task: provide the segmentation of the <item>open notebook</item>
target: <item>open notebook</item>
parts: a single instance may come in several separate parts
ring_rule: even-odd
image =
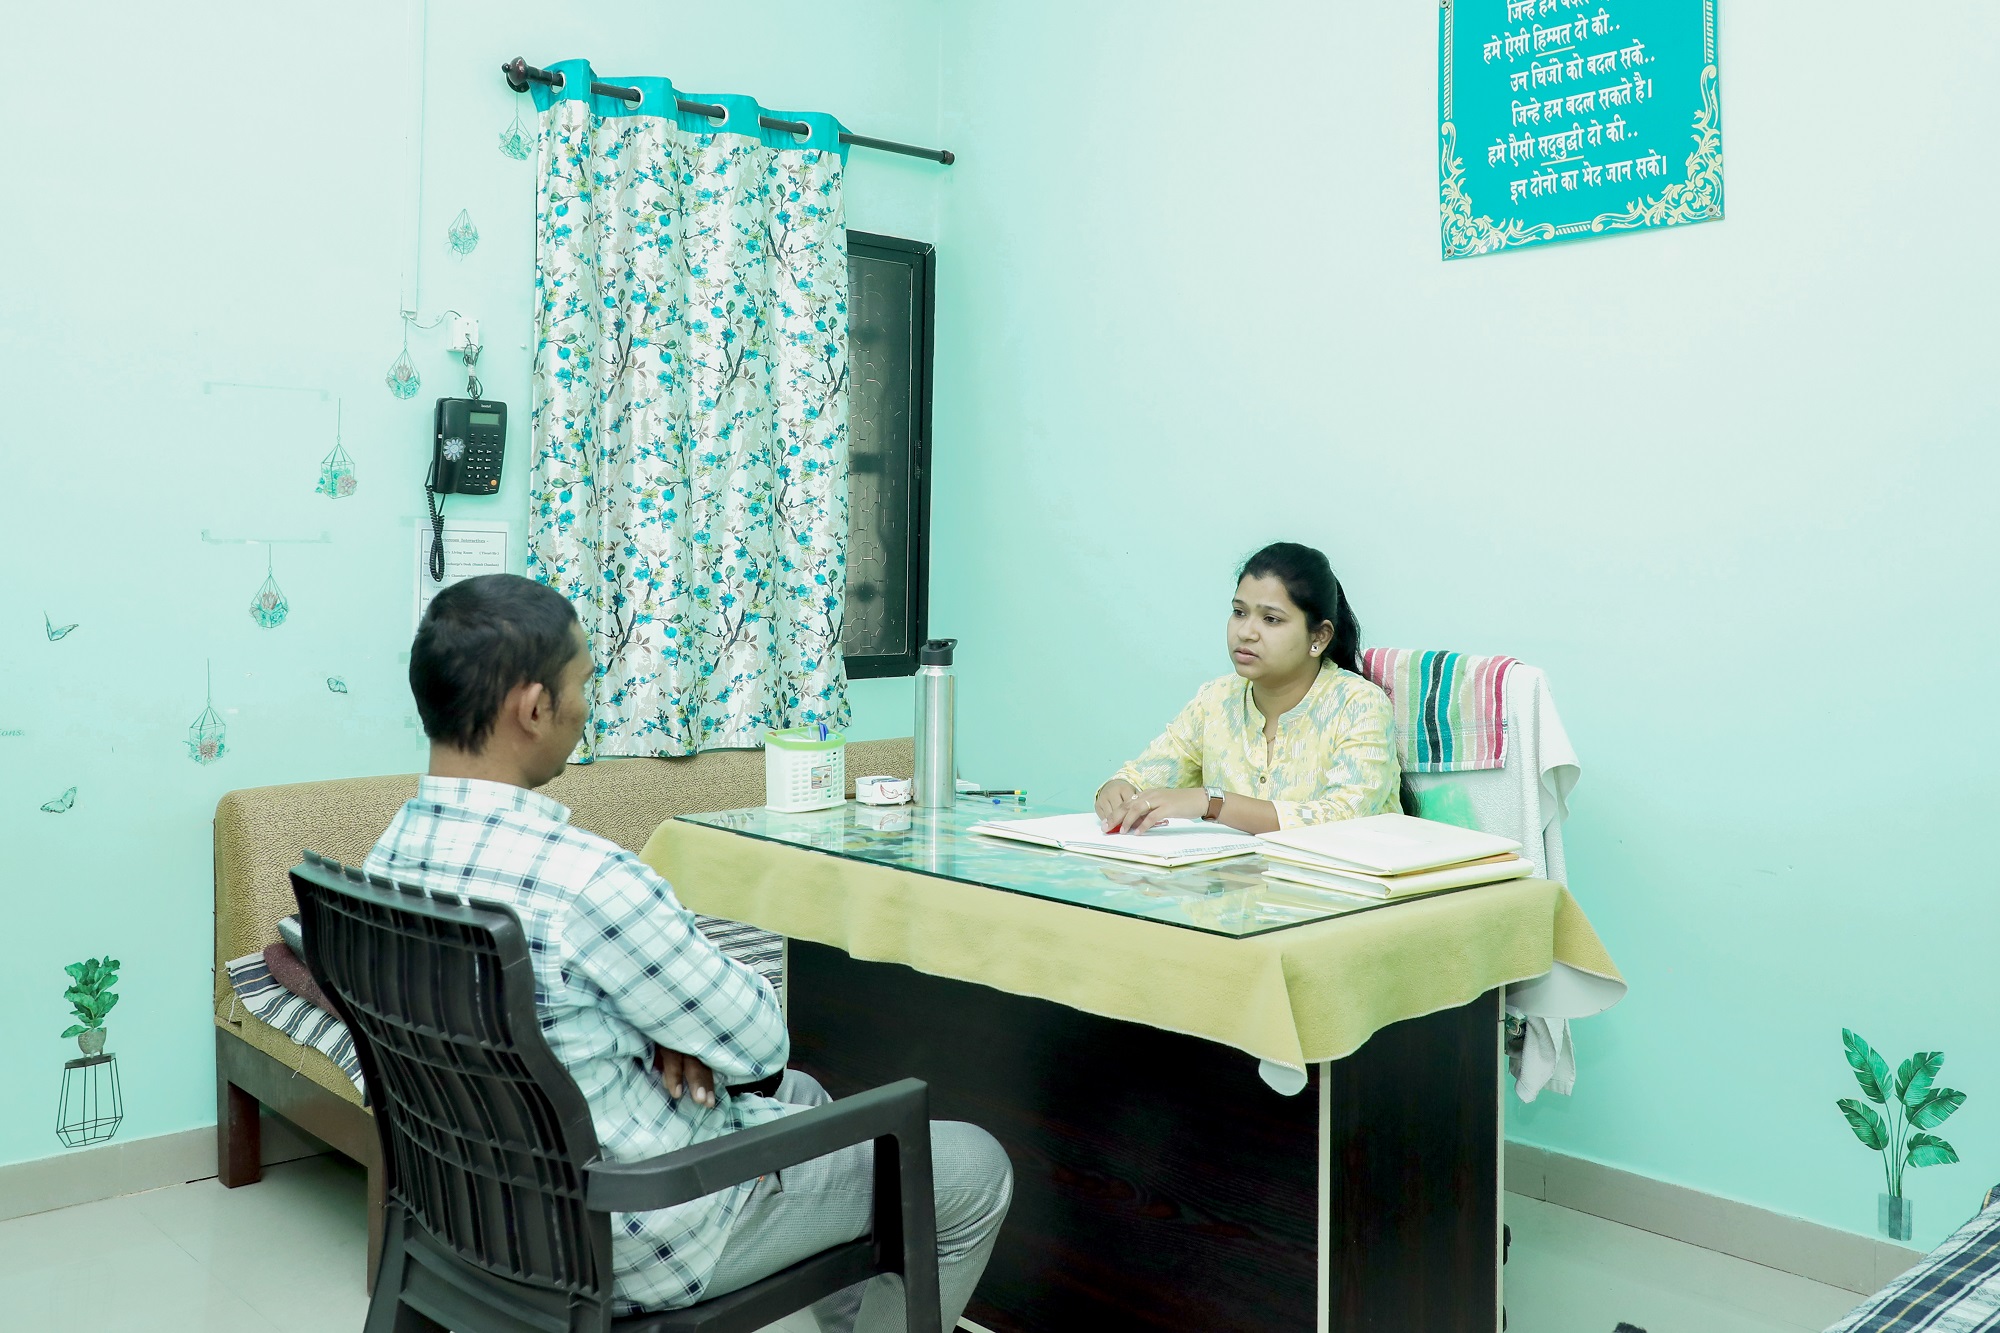
[[[1085,854],[1169,868],[1254,854],[1264,850],[1257,837],[1200,821],[1169,820],[1143,834],[1106,834],[1095,814],[1087,813],[1013,820],[984,821],[971,826],[971,832]]]

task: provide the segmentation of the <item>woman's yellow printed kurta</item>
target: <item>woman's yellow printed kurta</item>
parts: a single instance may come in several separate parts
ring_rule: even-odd
[[[1386,694],[1372,682],[1328,662],[1302,701],[1279,719],[1274,741],[1265,742],[1266,719],[1253,700],[1251,683],[1234,674],[1206,683],[1157,740],[1114,776],[1142,789],[1211,786],[1273,802],[1282,828],[1397,811],[1401,771],[1394,744],[1392,706]]]

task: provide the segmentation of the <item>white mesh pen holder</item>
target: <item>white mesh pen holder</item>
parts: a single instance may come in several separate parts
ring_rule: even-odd
[[[829,733],[821,726],[767,732],[765,736],[766,772],[766,808],[777,812],[802,812],[837,807],[845,801],[845,739],[838,733]]]

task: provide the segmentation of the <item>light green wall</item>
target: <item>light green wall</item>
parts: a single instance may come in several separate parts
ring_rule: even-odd
[[[607,74],[667,74],[691,90],[752,93],[771,105],[832,110],[859,132],[924,142],[937,135],[939,10],[925,0],[872,0],[864,5],[525,4],[435,0],[428,5],[370,0],[307,12],[236,3],[186,13],[133,3],[10,12],[7,45],[30,63],[0,83],[0,116],[8,124],[6,258],[0,265],[0,437],[11,493],[0,527],[0,881],[13,945],[0,976],[0,1163],[50,1155],[66,1023],[61,966],[108,950],[124,960],[123,1000],[109,1024],[129,1107],[121,1141],[212,1123],[210,818],[218,795],[236,787],[420,768],[425,754],[404,680],[432,399],[464,384],[441,329],[411,337],[425,383],[414,401],[392,400],[381,377],[399,347],[398,288],[422,243],[422,316],[453,306],[482,321],[485,387],[516,410],[503,494],[491,501],[451,500],[451,515],[511,522],[522,553],[534,169],[496,151],[514,106],[496,67],[518,53],[542,63],[582,55]],[[849,173],[848,216],[855,227],[931,239],[936,229],[937,166],[856,153]],[[311,493],[333,433],[333,407],[316,396],[203,388],[207,381],[316,386],[345,399],[344,442],[358,463],[359,493],[336,503]],[[261,548],[204,545],[201,530],[227,536],[334,536],[331,546],[278,547],[276,568],[293,610],[279,630],[258,630],[245,612],[264,571]],[[203,706],[203,659],[211,657],[231,753],[207,769],[185,758],[184,731]],[[908,682],[857,684],[857,735],[907,733]],[[444,232],[466,207],[483,235],[470,258],[451,255]],[[60,644],[45,641],[42,610],[82,626]],[[37,807],[74,784],[77,806],[59,817]],[[329,694],[326,675],[345,675],[351,694]]]
[[[1855,1230],[1872,1231],[1878,1173],[1832,1105],[1853,1090],[1839,1054],[1843,1023],[1895,1053],[1937,1046],[1970,1102],[1948,1129],[1967,1164],[1911,1174],[1921,1242],[1936,1242],[2000,1176],[2000,1033],[1994,1015],[1993,710],[1980,686],[1994,659],[1994,185],[1986,120],[2000,12],[1952,0],[1901,26],[1855,0],[1768,0],[1724,6],[1721,51],[1731,217],[1721,224],[1443,265],[1436,240],[1435,5],[1092,5],[1024,1],[953,7],[945,39],[945,136],[963,155],[947,181],[940,310],[934,629],[960,637],[963,761],[984,780],[1079,802],[1225,662],[1220,635],[1233,562],[1268,538],[1322,543],[1346,579],[1372,642],[1510,653],[1545,668],[1585,768],[1567,835],[1573,886],[1633,985],[1622,1007],[1582,1027],[1579,1092],[1515,1112],[1516,1138]]]

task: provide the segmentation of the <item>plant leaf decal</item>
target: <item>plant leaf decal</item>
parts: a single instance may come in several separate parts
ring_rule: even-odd
[[[1906,1160],[1910,1165],[1918,1167],[1955,1163],[1960,1160],[1952,1145],[1938,1137],[1925,1133],[1916,1133],[1911,1138]]]
[[[1941,1124],[1963,1105],[1967,1094],[1957,1090],[1941,1088],[1932,1091],[1925,1101],[1910,1109],[1909,1115],[1910,1123],[1919,1129],[1931,1129]]]
[[[48,640],[52,642],[59,641],[65,638],[80,625],[76,622],[61,626],[55,626],[45,610],[45,632]]]
[[[1889,1071],[1884,1060],[1867,1042],[1850,1030],[1842,1029],[1847,1060],[1864,1094],[1869,1100],[1878,1104],[1886,1104],[1888,1099]]]
[[[46,812],[59,814],[68,812],[74,806],[78,788],[73,786],[65,791],[60,797],[43,803],[40,808]]]
[[[1905,1107],[1913,1110],[1927,1098],[1944,1061],[1943,1052],[1916,1052],[1903,1062],[1897,1072],[1895,1083],[1896,1095]]]
[[[1879,1151],[1886,1147],[1888,1142],[1887,1130],[1882,1121],[1871,1108],[1857,1099],[1843,1098],[1837,1103],[1857,1137],[1863,1145],[1871,1150]]]

